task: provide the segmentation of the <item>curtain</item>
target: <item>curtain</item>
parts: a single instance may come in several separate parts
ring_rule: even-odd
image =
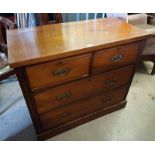
[[[104,13],[62,13],[63,22],[67,22],[76,21],[86,20],[100,18],[105,18],[106,14]]]
[[[42,17],[40,13],[17,13],[15,14],[16,20],[17,28],[21,28],[32,27],[36,26],[41,25],[43,24]],[[62,13],[62,18],[63,22],[67,22],[76,21],[86,20],[100,18],[105,18],[106,16],[106,14],[104,13]]]
[[[17,28],[21,28],[32,27],[37,26],[41,24],[41,19],[39,14],[35,13],[16,13],[15,16],[16,16],[16,20]]]

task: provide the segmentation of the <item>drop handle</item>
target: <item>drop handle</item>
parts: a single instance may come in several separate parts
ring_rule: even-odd
[[[110,98],[106,98],[101,101],[104,103],[109,103],[113,100]]]
[[[116,83],[118,81],[115,79],[111,79],[104,82],[108,85],[112,85]]]
[[[68,92],[57,96],[57,99],[62,100],[66,98],[68,98],[72,95],[70,94],[72,93]]]
[[[112,61],[116,62],[122,60],[123,57],[122,54],[117,54],[119,55],[115,55],[112,59]]]
[[[61,116],[59,117],[64,118],[70,115],[72,113],[68,112],[65,112],[59,115]]]
[[[53,75],[59,77],[67,75],[70,71],[70,68],[66,68],[68,67],[60,69],[59,69],[53,72]]]

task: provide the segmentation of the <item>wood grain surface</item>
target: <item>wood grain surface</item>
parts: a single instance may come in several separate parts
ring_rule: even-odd
[[[137,41],[145,38],[151,35],[147,32],[124,22],[118,19],[110,18],[104,18],[106,19],[87,20],[89,21],[74,22],[48,25],[31,28],[20,29],[12,30],[7,31],[8,54],[10,66],[15,68],[33,64],[52,60],[84,53],[96,50],[107,48],[111,46],[115,46],[121,43],[127,43]]]

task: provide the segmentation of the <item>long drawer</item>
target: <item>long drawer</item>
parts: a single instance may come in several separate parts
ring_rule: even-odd
[[[87,55],[77,56],[72,58],[68,58],[55,61],[46,63],[44,63],[32,66],[26,68],[26,70],[30,83],[32,90],[45,87],[51,85],[59,84],[64,82],[66,81],[70,81],[70,80],[86,76],[88,75],[89,67],[89,60],[90,56],[89,54],[85,54]]]
[[[117,66],[122,66],[126,64],[130,64],[134,62],[135,62],[139,49],[140,45],[140,43],[130,43],[132,44],[124,45],[117,47],[105,50],[101,50],[94,53],[93,69],[93,73],[96,73],[109,70],[109,69],[113,69],[119,67]]]
[[[119,87],[128,83],[130,79],[133,70],[133,66],[127,66],[129,67],[125,67],[112,71],[102,74],[94,76],[90,78],[86,78],[82,80],[77,81],[66,84],[50,89],[44,91],[40,93],[34,95],[34,97],[36,104],[37,109],[40,114],[44,113],[52,109],[66,105],[78,100],[79,100],[99,94],[117,87]]]
[[[116,104],[117,104],[125,99],[126,91],[126,87],[122,87],[115,90],[105,93],[101,95],[95,96],[82,101],[73,103],[64,107],[56,109],[57,110],[50,111],[42,115],[40,115],[40,119],[42,123],[44,130],[49,130],[47,129],[53,128],[66,123],[84,116],[102,109],[104,109]]]

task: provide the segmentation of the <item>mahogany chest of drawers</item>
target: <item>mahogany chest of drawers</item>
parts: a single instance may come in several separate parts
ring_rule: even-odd
[[[117,19],[109,18],[103,19],[49,25],[17,30],[11,30],[7,32],[9,57],[10,66],[14,68],[15,70],[32,119],[37,133],[38,139],[43,140],[84,123],[121,108],[126,105],[126,98],[135,70],[136,63],[144,47],[146,39],[150,36],[148,33],[144,31]]]

